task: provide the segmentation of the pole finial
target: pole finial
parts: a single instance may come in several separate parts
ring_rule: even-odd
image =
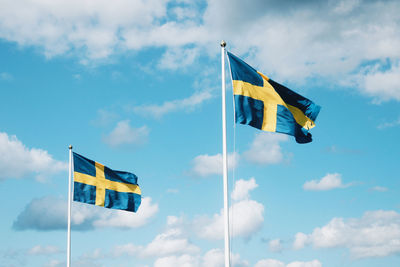
[[[72,145],[69,145],[69,146],[70,151],[73,147]]]
[[[223,47],[226,47],[226,43],[223,39],[220,44],[222,48]]]

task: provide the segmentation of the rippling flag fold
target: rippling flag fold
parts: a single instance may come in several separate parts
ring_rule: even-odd
[[[320,110],[320,106],[316,105],[315,103],[267,77],[231,53],[227,51],[231,71],[235,104],[235,119],[236,123],[249,125],[258,129],[266,131],[283,133],[294,136],[297,143],[308,143],[312,141],[312,137],[309,130],[315,126],[315,121]]]
[[[74,152],[73,155],[74,177],[74,187],[73,200],[76,201],[91,204],[108,208],[117,209],[135,212],[137,211],[141,203],[141,191],[137,182],[138,178],[134,173],[113,170],[99,163],[84,157]]]

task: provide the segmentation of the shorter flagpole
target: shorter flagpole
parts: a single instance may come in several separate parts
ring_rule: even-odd
[[[71,197],[72,173],[72,145],[70,145],[69,148],[69,171],[68,190],[68,214],[67,243],[67,267],[70,267],[71,265]]]
[[[221,40],[221,52],[222,74],[222,118],[223,152],[223,180],[224,202],[224,224],[225,256],[225,267],[230,267],[230,246],[229,225],[229,219],[228,184],[228,165],[227,152],[226,129],[226,93],[225,70],[225,50],[226,42]]]

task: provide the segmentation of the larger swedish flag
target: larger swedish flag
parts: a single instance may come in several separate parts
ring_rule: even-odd
[[[234,55],[228,52],[228,55],[232,77],[235,102],[235,118],[237,123],[246,124],[265,131],[284,133],[295,137],[297,143],[307,143],[312,141],[312,136],[308,131],[315,126],[315,121],[320,110],[320,106],[316,105],[310,100],[275,82],[256,70],[246,63]]]
[[[141,204],[141,191],[137,183],[138,177],[132,173],[112,170],[109,168],[99,163],[86,158],[76,153],[73,153],[74,171],[74,201],[82,202],[108,208],[126,210],[136,212]]]

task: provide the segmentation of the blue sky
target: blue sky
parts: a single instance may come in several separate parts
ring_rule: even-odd
[[[290,136],[260,132],[248,126],[234,125],[231,82],[227,79],[227,100],[230,202],[232,229],[232,266],[274,267],[385,266],[400,266],[400,185],[398,174],[400,112],[400,4],[396,1],[250,1],[170,1],[166,0],[136,1],[23,1],[2,0],[0,12],[0,199],[0,266],[66,266],[66,233],[68,165],[68,145],[74,145],[74,151],[114,169],[134,172],[138,176],[143,195],[142,204],[137,214],[74,203],[72,214],[72,266],[223,266],[223,254],[221,150],[221,105],[220,40],[225,39],[229,50],[266,75],[309,98],[322,107],[314,128],[312,144],[300,145]]]

